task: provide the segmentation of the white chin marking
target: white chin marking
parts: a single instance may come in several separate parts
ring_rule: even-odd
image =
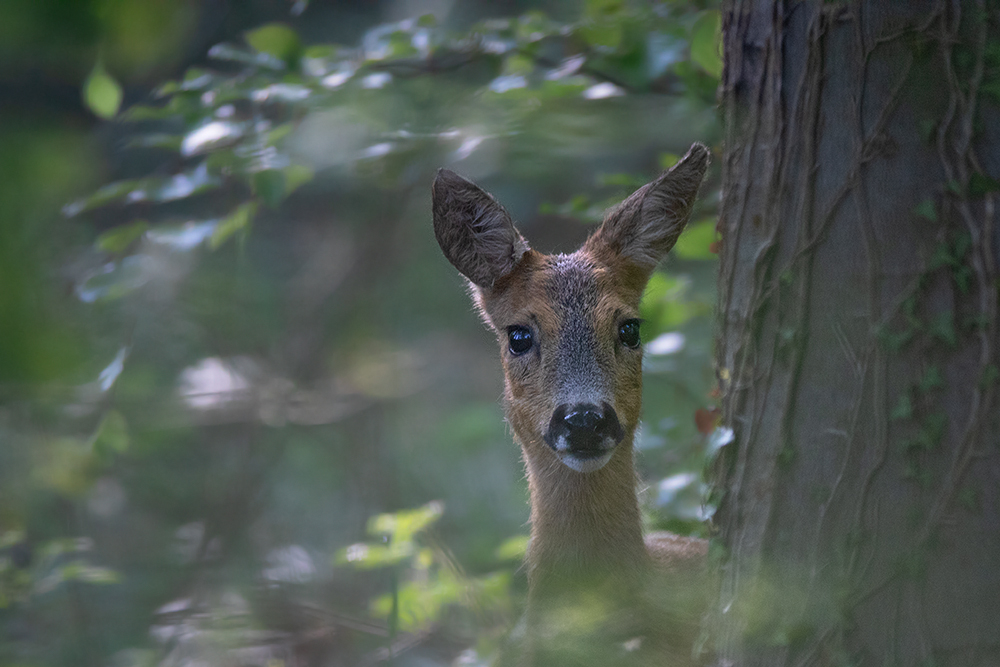
[[[600,456],[588,458],[579,458],[567,452],[558,453],[561,462],[577,472],[586,473],[597,471],[606,465],[613,454],[613,450],[610,450]]]

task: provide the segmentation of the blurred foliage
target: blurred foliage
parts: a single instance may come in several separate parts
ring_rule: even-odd
[[[482,183],[504,202],[534,246],[544,251],[571,251],[609,206],[675,162],[692,140],[718,141],[713,105],[720,70],[717,3],[640,2],[525,3],[518,16],[492,17],[490,5],[430,3],[438,12],[399,20],[396,4],[371,5],[370,27],[351,45],[318,42],[314,36],[345,18],[348,8],[289,3],[284,22],[265,22],[192,58],[185,54],[199,28],[197,3],[15,2],[0,11],[0,81],[17,89],[37,69],[75,82],[75,105],[111,122],[91,129],[56,113],[0,112],[0,363],[0,664],[377,664],[398,656],[399,664],[474,664],[488,657],[517,614],[527,508],[519,456],[503,426],[496,350],[464,299],[462,282],[441,256],[431,233],[429,182],[442,164]],[[643,302],[646,380],[640,468],[652,486],[642,497],[649,526],[698,533],[710,513],[700,475],[707,454],[728,436],[695,423],[695,413],[710,408],[715,224],[718,178],[713,175],[667,269],[654,275]],[[161,75],[185,60],[192,64],[164,83]]]

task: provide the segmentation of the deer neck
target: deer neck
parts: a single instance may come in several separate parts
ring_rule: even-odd
[[[531,541],[527,558],[530,591],[532,595],[556,593],[563,589],[578,589],[582,586],[617,587],[624,583],[640,581],[651,563],[643,541],[636,489],[637,481],[631,437],[620,443],[611,460],[602,469],[589,473],[579,473],[562,464],[546,447],[524,448],[531,503]]]

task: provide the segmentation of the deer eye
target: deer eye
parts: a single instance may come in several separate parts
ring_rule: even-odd
[[[630,319],[622,323],[619,327],[619,339],[624,346],[634,349],[638,348],[641,342],[640,337],[640,320],[634,319]]]
[[[533,336],[530,329],[521,325],[514,325],[507,328],[508,338],[508,346],[511,353],[516,356],[524,354],[531,349],[533,342]]]

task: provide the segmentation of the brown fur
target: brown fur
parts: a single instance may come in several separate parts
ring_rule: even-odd
[[[531,498],[531,539],[528,555],[529,596],[524,635],[501,656],[501,663],[515,665],[666,664],[690,664],[691,609],[691,571],[701,568],[707,550],[705,541],[660,533],[643,540],[636,492],[633,441],[641,410],[641,351],[619,342],[619,326],[638,315],[639,300],[651,272],[674,243],[685,223],[708,163],[708,149],[696,143],[676,167],[645,186],[608,213],[602,225],[580,250],[570,255],[547,256],[529,249],[507,214],[492,197],[467,180],[442,169],[433,188],[435,233],[445,255],[471,282],[473,297],[484,320],[498,335],[505,379],[504,408],[524,457]],[[584,398],[594,404],[608,403],[618,417],[624,436],[602,468],[583,473],[569,467],[544,438],[557,407]],[[527,327],[532,333],[533,346],[527,353],[513,354],[508,348],[507,333],[510,326]],[[678,576],[668,585],[657,585],[654,571],[674,572]]]

